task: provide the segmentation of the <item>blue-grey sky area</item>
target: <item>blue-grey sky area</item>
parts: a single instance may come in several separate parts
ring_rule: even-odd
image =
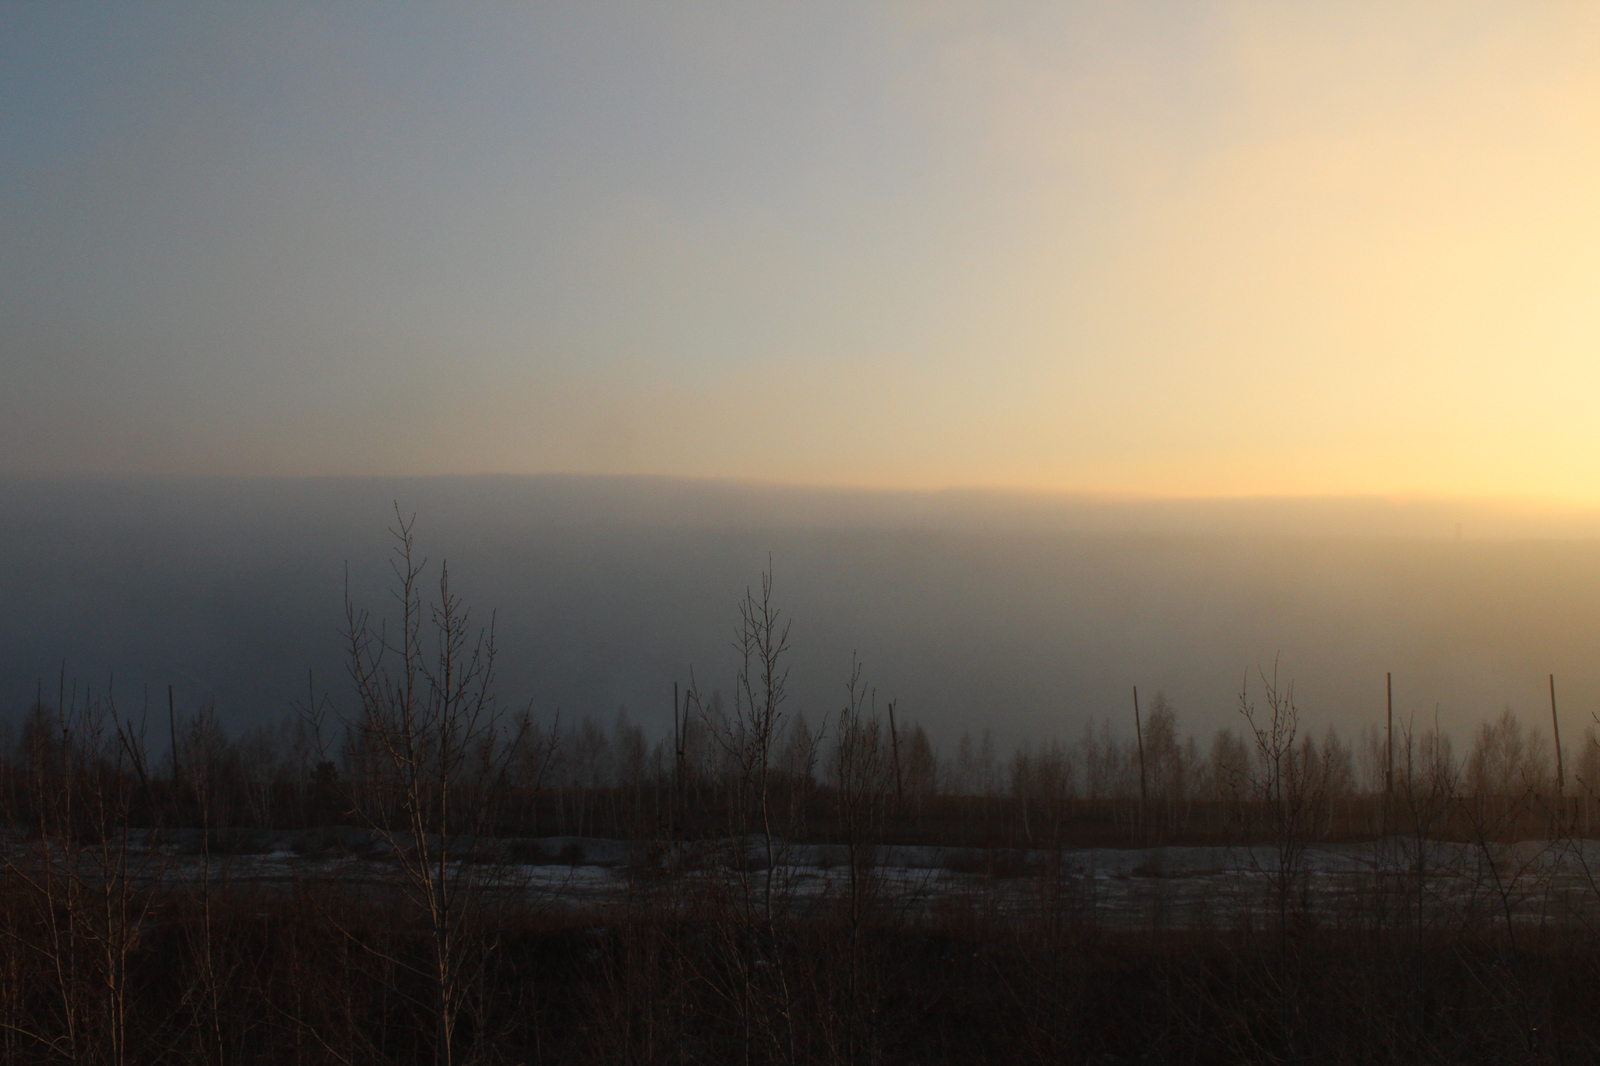
[[[883,337],[886,309],[929,297],[902,289],[908,244],[923,256],[977,224],[959,189],[925,179],[950,149],[894,92],[898,63],[889,28],[851,9],[821,5],[751,8],[582,5],[451,8],[272,5],[16,6],[4,11],[3,113],[6,270],[3,311],[14,373],[6,415],[11,468],[270,472],[604,467],[646,463],[650,445],[633,419],[652,381],[681,396],[754,364],[797,358],[843,360]],[[948,298],[977,279],[983,265],[967,262],[944,278]],[[893,342],[912,360],[938,322]],[[689,422],[726,423],[730,411],[683,409]],[[498,441],[518,454],[484,452]]]
[[[927,4],[50,4],[0,7],[0,470],[15,473],[296,475],[554,472],[718,477],[891,488],[993,487],[1181,496],[1391,494],[1524,496],[1595,502],[1600,465],[1593,299],[1599,276],[1600,17],[1581,5]]]

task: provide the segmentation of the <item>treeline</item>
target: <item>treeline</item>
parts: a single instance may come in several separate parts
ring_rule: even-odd
[[[907,770],[917,730],[875,707],[858,674],[839,713],[804,746],[798,715],[782,726],[778,640],[762,637],[732,701],[685,699],[671,744],[651,743],[626,719],[564,730],[495,709],[467,652],[465,670],[358,674],[359,712],[337,720],[315,708],[273,729],[230,740],[209,713],[172,717],[162,757],[109,700],[66,693],[60,707],[34,707],[12,738],[3,764],[5,847],[0,859],[0,1062],[125,1064],[656,1063],[974,1063],[1591,1062],[1600,1054],[1600,939],[1594,935],[1600,884],[1559,877],[1544,857],[1582,854],[1570,796],[1537,791],[1527,734],[1508,716],[1487,727],[1482,753],[1498,752],[1501,792],[1467,786],[1485,779],[1427,735],[1401,743],[1393,789],[1362,797],[1397,835],[1375,844],[1373,875],[1334,886],[1318,883],[1305,848],[1328,834],[1337,763],[1326,740],[1305,744],[1287,691],[1270,684],[1243,708],[1253,745],[1242,750],[1236,798],[1188,801],[1238,819],[1228,832],[1264,842],[1244,878],[1258,884],[1239,913],[1167,917],[1160,874],[1144,880],[1145,921],[1109,920],[1095,879],[1068,871],[1069,826],[1121,810],[1132,841],[1150,842],[1149,809],[1181,793],[1152,773],[1172,710],[1155,706],[1145,727],[1146,805],[1133,785],[1097,800],[1035,775],[1086,754],[1064,746],[1018,748],[993,788],[951,792],[930,743],[925,778]],[[563,890],[525,877],[527,856],[504,836],[565,818],[569,829],[649,827],[604,902],[563,906]],[[996,864],[925,908],[905,908],[877,859],[879,846],[904,835],[981,824],[985,816],[1012,845],[995,845]],[[228,830],[276,821],[361,827],[362,841],[297,867],[290,882],[260,882]],[[810,836],[845,844],[847,859],[823,893],[807,895],[780,842]],[[1452,865],[1428,847],[1452,821],[1480,858]],[[1524,858],[1496,845],[1531,826],[1557,841]]]
[[[762,773],[796,840],[828,841],[838,822],[837,803],[847,738],[884,763],[874,775],[884,789],[886,842],[1004,846],[1242,841],[1252,837],[1272,762],[1311,792],[1325,813],[1318,836],[1346,841],[1398,829],[1409,798],[1423,792],[1460,805],[1558,803],[1585,833],[1600,820],[1592,785],[1600,782],[1600,744],[1592,725],[1558,769],[1547,734],[1524,725],[1510,708],[1476,730],[1462,755],[1448,734],[1402,721],[1393,738],[1369,724],[1349,743],[1330,727],[1319,738],[1296,729],[1292,750],[1273,755],[1241,714],[1244,729],[1220,728],[1207,740],[1182,733],[1175,708],[1159,693],[1142,716],[1140,739],[1119,735],[1107,719],[1091,719],[1073,740],[1027,741],[1001,752],[989,732],[963,734],[947,754],[917,722],[870,705],[814,720],[800,712],[777,714]],[[358,723],[300,708],[274,723],[229,736],[212,708],[119,710],[110,692],[78,692],[62,678],[60,705],[37,704],[0,727],[0,762],[12,812],[26,812],[35,787],[24,782],[41,767],[71,764],[83,772],[122,774],[144,783],[127,812],[135,824],[277,830],[349,823],[349,795],[372,765]],[[653,738],[622,709],[608,722],[525,717],[488,743],[502,747],[503,787],[519,799],[501,808],[496,833],[519,836],[687,837],[725,829],[728,802],[748,768],[745,728],[718,690],[702,700],[691,689],[675,716],[675,735]],[[1545,828],[1537,818],[1509,823],[1506,831],[1537,835]],[[1464,839],[1465,823],[1453,818],[1436,830]]]

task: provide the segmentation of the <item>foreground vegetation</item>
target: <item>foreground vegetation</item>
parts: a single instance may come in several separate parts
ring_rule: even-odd
[[[1588,1062],[1600,1059],[1600,891],[1583,844],[1596,813],[1593,738],[1569,760],[1508,714],[1479,731],[1463,758],[1437,729],[1312,739],[1302,732],[1291,685],[1264,671],[1240,693],[1240,730],[1184,740],[1164,699],[1148,708],[1131,743],[1094,724],[1074,743],[1028,744],[1001,759],[986,737],[964,738],[948,759],[853,671],[836,712],[812,724],[785,706],[786,631],[766,581],[739,606],[739,665],[726,698],[688,683],[674,700],[673,735],[651,742],[622,716],[608,728],[508,712],[493,698],[494,635],[475,629],[441,573],[437,598],[425,604],[409,528],[398,529],[399,617],[385,630],[352,604],[347,632],[354,699],[308,698],[281,728],[229,739],[210,712],[122,711],[108,693],[80,695],[65,680],[20,719],[0,761],[0,1059],[8,1063],[945,1062]],[[1089,876],[1065,859],[1083,844],[1146,846],[1200,842],[1245,843],[1259,907],[1110,923]],[[629,838],[634,856],[605,902],[574,908],[526,870],[555,858],[538,841],[552,836]],[[963,844],[982,856],[964,890],[913,910],[899,905],[880,865],[885,844]],[[294,830],[326,852],[285,884],[256,882],[239,854],[253,830]],[[1373,842],[1371,871],[1337,908],[1318,898],[1314,848],[1332,840]],[[787,846],[802,840],[831,843],[842,864],[822,894],[801,898]],[[1449,867],[1433,844],[1457,841]]]

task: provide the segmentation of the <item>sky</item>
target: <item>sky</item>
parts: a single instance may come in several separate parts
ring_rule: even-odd
[[[584,4],[555,5],[7,4],[0,19],[0,475],[226,475],[631,474],[903,489],[976,488],[1165,496],[1384,495],[1517,497],[1593,505],[1600,491],[1600,8],[1572,3],[1308,4]]]

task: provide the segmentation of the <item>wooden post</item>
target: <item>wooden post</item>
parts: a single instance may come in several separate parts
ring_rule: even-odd
[[[669,835],[677,830],[679,821],[678,816],[679,793],[681,788],[681,769],[683,749],[682,732],[679,716],[679,683],[675,680],[673,695],[674,761],[671,779],[671,792],[669,806]]]
[[[903,792],[900,759],[899,755],[897,733],[894,710],[895,710],[895,701],[889,701],[887,707],[891,733],[892,754],[894,766],[897,802],[903,802]]]
[[[1140,807],[1141,821],[1143,820],[1147,803],[1147,787],[1144,751],[1142,741],[1142,730],[1136,684],[1133,688],[1133,697],[1135,714],[1136,738],[1138,750],[1140,773]]]
[[[1386,771],[1385,792],[1386,798],[1392,795],[1393,789],[1393,718],[1392,695],[1392,673],[1386,673],[1386,695],[1387,717],[1386,748]]]
[[[171,750],[171,755],[173,766],[173,784],[175,791],[181,784],[181,775],[179,767],[179,750],[176,736],[175,719],[175,707],[173,687],[170,683],[168,687],[169,707],[169,727]]]
[[[1564,795],[1564,768],[1557,712],[1557,707],[1553,675],[1550,674],[1549,681],[1553,731],[1556,751],[1557,773],[1557,789],[1558,795]]]
[[[1393,781],[1393,714],[1392,691],[1392,673],[1386,672],[1386,711],[1387,715],[1386,736],[1386,754],[1385,783],[1381,819],[1381,832],[1384,837],[1389,836],[1392,803]]]

